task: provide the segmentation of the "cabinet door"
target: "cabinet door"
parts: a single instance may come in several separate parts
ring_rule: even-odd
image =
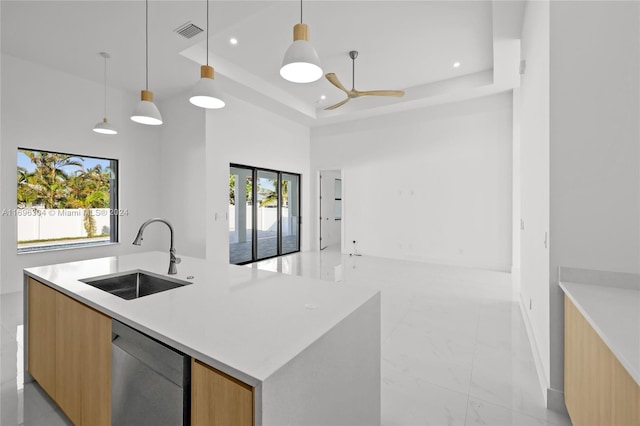
[[[56,381],[57,403],[75,425],[110,425],[111,390],[111,319],[104,315],[58,292],[56,302]]]
[[[191,409],[192,425],[223,426],[227,425],[242,426],[250,426],[254,424],[254,411],[253,407],[254,393],[252,387],[193,359],[192,364],[192,384]]]
[[[55,371],[56,354],[55,347],[56,332],[55,319],[55,309],[56,291],[30,278],[28,278],[28,371],[52,399],[56,400]]]

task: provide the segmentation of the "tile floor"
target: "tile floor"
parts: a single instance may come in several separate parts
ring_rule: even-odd
[[[382,290],[382,421],[384,425],[570,425],[569,419],[564,415],[545,409],[519,308],[512,300],[510,275],[504,273],[376,258],[343,255],[329,248],[319,253],[315,252],[299,253],[246,266],[290,274],[309,276],[346,285],[374,287]],[[35,425],[52,426],[69,424],[66,418],[36,384],[22,384],[22,293],[12,293],[0,297],[0,382],[0,426]]]

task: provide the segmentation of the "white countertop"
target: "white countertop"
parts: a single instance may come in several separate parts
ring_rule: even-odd
[[[640,386],[640,290],[623,288],[608,286],[566,282],[561,282],[560,287],[586,319],[632,377]]]
[[[364,303],[376,295],[378,291],[329,282],[291,276],[223,263],[212,263],[204,260],[182,256],[177,275],[171,276],[194,284],[132,300],[125,300],[79,281],[80,279],[140,269],[167,276],[169,254],[160,251],[136,254],[28,268],[25,273],[80,301],[173,347],[254,386],[265,380]]]

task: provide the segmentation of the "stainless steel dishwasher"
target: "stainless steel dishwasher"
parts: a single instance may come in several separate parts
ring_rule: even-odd
[[[171,425],[190,425],[190,357],[177,351],[138,331],[116,320],[112,320],[112,420],[113,426]]]

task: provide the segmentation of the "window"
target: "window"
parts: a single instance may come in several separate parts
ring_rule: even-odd
[[[229,179],[229,253],[230,263],[240,264],[300,251],[300,175],[298,174],[238,165],[231,165]]]
[[[118,216],[128,214],[123,210],[118,210],[117,198],[117,180],[118,164],[116,160],[19,148],[17,155],[17,208],[13,211],[3,211],[2,215],[15,215],[17,220],[17,253],[99,245],[118,241]]]

